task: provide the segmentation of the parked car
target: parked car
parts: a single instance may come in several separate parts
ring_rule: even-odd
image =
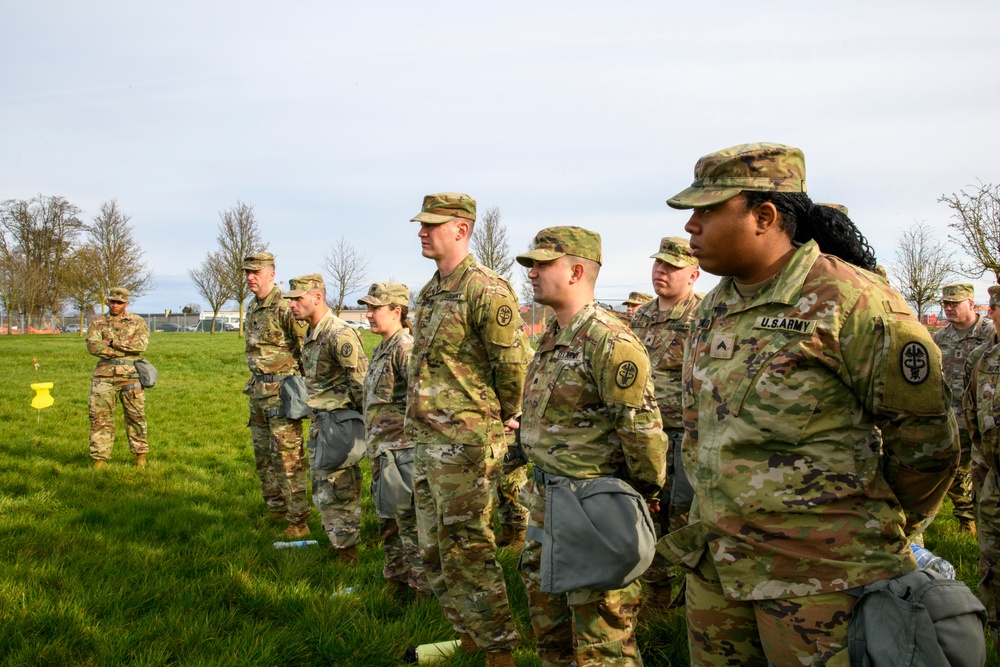
[[[199,324],[195,323],[184,327],[184,331],[191,332],[197,331],[198,329]]]
[[[168,332],[175,332],[180,331],[181,327],[178,325],[173,323],[165,322],[165,323],[156,324],[155,331]]]
[[[347,323],[356,328],[366,330],[370,330],[370,324],[366,319],[361,321],[350,321]]]
[[[212,331],[212,320],[200,320],[196,326],[195,331],[202,332],[208,332]],[[218,332],[227,331],[226,327],[221,320],[216,320],[214,331]]]
[[[72,323],[64,326],[62,329],[62,333],[80,333],[80,325],[77,323]],[[84,334],[87,331],[86,326],[84,326],[83,330]]]

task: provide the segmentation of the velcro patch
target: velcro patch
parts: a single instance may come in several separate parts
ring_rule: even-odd
[[[643,397],[650,371],[648,357],[644,348],[638,347],[629,340],[618,339],[611,342],[611,348],[604,367],[604,403],[617,403],[632,407],[641,407],[644,403]]]
[[[512,346],[518,327],[519,312],[516,304],[511,299],[505,298],[501,295],[495,295],[487,299],[487,305],[488,311],[485,319],[483,337],[487,342],[504,347]]]
[[[735,334],[725,334],[717,333],[712,336],[710,347],[710,358],[731,359],[733,355],[735,346]]]
[[[885,324],[889,344],[886,358],[884,362],[884,388],[880,404],[889,410],[920,415],[938,415],[947,411],[942,388],[942,365],[940,352],[930,339],[924,326],[913,320],[888,320]]]
[[[353,344],[346,342],[340,347],[340,352],[341,356],[346,357],[350,357],[353,352]]]
[[[757,318],[754,328],[757,329],[776,330],[780,330],[809,335],[813,333],[816,327],[816,321],[785,317],[769,317],[765,316]]]

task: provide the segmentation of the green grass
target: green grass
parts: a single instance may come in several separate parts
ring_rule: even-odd
[[[235,333],[155,333],[148,355],[160,372],[159,384],[147,393],[150,452],[148,468],[138,471],[127,446],[119,412],[111,466],[103,471],[92,470],[88,452],[87,398],[94,361],[77,335],[0,337],[0,510],[0,665],[398,665],[407,646],[454,637],[435,601],[393,597],[381,578],[382,556],[370,499],[366,498],[359,567],[340,566],[328,553],[317,515],[309,521],[320,548],[275,551],[272,547],[284,526],[265,519],[247,427],[247,403],[240,390],[247,376],[242,341]],[[687,665],[682,614],[673,612],[642,621],[638,635],[646,665]],[[928,531],[927,546],[955,564],[965,582],[975,587],[976,544],[944,515]],[[537,665],[516,554],[504,548],[500,554],[524,647],[514,654],[519,666]],[[55,406],[39,412],[30,407],[34,357],[40,365],[36,381],[54,381]],[[482,655],[451,660],[452,667],[481,666]],[[330,600],[331,592],[354,586],[356,593]],[[379,337],[365,332],[369,353]]]

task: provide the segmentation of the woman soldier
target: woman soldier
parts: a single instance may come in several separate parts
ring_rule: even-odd
[[[410,290],[404,285],[392,282],[373,283],[366,295],[358,300],[358,304],[367,305],[367,317],[372,332],[380,335],[382,340],[373,351],[364,384],[364,412],[367,431],[368,455],[372,462],[372,495],[375,500],[378,524],[386,559],[383,574],[400,593],[409,586],[419,592],[428,591],[420,558],[412,493],[413,444],[405,441],[403,435],[407,382],[407,362],[412,349],[411,326],[407,318]]]
[[[846,590],[912,570],[916,566],[907,539],[938,508],[957,467],[956,426],[937,348],[900,295],[874,274],[875,258],[866,240],[846,215],[831,207],[814,205],[807,195],[802,151],[782,145],[757,143],[733,147],[699,159],[693,185],[666,202],[675,209],[693,209],[685,230],[702,269],[724,278],[702,301],[687,343],[683,372],[684,462],[696,495],[688,526],[665,537],[662,545],[693,570],[687,577],[687,617],[691,665],[818,665],[844,649],[854,599]]]

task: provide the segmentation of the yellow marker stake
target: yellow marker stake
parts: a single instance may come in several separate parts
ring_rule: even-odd
[[[54,399],[49,392],[53,387],[55,383],[49,382],[43,383],[34,383],[29,386],[35,391],[35,395],[32,399],[31,404],[32,407],[39,410],[52,406],[54,403]]]

